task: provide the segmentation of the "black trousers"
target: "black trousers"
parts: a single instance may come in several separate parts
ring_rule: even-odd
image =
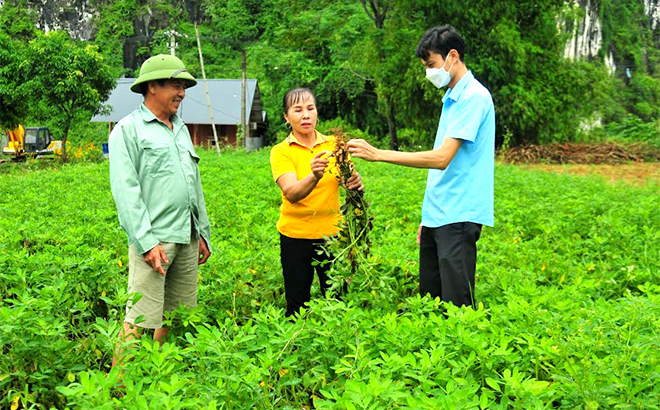
[[[324,243],[324,239],[303,239],[291,238],[280,234],[281,250],[280,254],[285,286],[285,294],[287,305],[286,316],[290,316],[298,312],[311,298],[310,293],[315,271],[319,278],[321,292],[324,297],[326,291],[329,287],[327,272],[330,267],[330,256],[320,247]],[[319,263],[315,266],[311,263],[315,261]]]
[[[419,292],[423,296],[429,293],[433,298],[440,297],[442,301],[450,302],[458,306],[470,305],[476,308],[474,291],[477,250],[476,244],[480,236],[482,225],[469,222],[459,222],[435,228],[422,227],[420,246]]]

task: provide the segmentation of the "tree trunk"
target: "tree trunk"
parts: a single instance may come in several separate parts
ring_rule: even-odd
[[[388,127],[390,139],[390,149],[396,151],[399,149],[399,144],[397,134],[397,128],[395,120],[395,110],[394,105],[390,97],[388,95],[387,100],[387,117]]]
[[[379,32],[376,42],[379,50],[380,60],[382,62],[387,60],[387,54],[383,48],[384,24],[389,8],[389,1],[373,0],[360,0],[364,10],[367,15],[374,23]],[[387,121],[390,140],[390,149],[398,152],[399,144],[397,134],[397,129],[395,119],[395,110],[391,95],[387,91],[381,92],[386,95],[385,106],[385,114]],[[382,84],[385,80],[381,78],[379,82]],[[378,95],[379,99],[383,96]]]
[[[383,29],[384,23],[388,10],[388,4],[379,4],[379,0],[360,0],[360,2],[369,18],[370,18],[374,21],[375,25],[378,29]]]

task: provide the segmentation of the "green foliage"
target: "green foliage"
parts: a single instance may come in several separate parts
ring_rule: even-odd
[[[603,55],[610,50],[615,50],[615,63],[618,67],[618,74],[622,75],[626,68],[638,68],[643,70],[643,47],[651,44],[652,39],[648,26],[648,17],[644,12],[644,3],[640,1],[630,0],[615,1],[611,0],[600,0],[601,17],[603,21],[603,38],[604,46],[602,51]]]
[[[206,10],[213,21],[217,22],[218,26],[218,32],[226,41],[230,45],[239,49],[243,49],[246,43],[254,40],[258,37],[259,29],[258,25],[261,1],[252,0],[250,1],[228,0],[206,0]]]
[[[39,97],[31,108],[35,116],[49,121],[62,136],[63,147],[65,148],[68,133],[73,121],[82,117],[88,119],[102,109],[102,102],[107,99],[116,82],[116,76],[93,45],[76,43],[66,33],[54,31],[39,36],[31,42],[21,63],[21,68],[25,74],[26,81],[23,86],[26,92]],[[66,162],[66,149],[64,149],[63,158]]]
[[[647,122],[651,122],[660,118],[660,79],[649,76],[642,73],[636,73],[631,79],[624,92],[627,108],[630,113],[637,116]]]
[[[624,118],[627,113],[638,117],[650,124],[660,117],[660,51],[658,47],[658,33],[653,33],[650,28],[648,22],[649,17],[645,14],[643,2],[632,0],[615,1],[609,0],[603,0],[600,5],[603,24],[603,43],[602,54],[611,52],[616,70],[614,83],[616,87],[613,100],[624,109],[612,116],[605,115],[607,122],[614,122],[623,121],[617,127],[622,126],[628,122]]]
[[[577,4],[568,5],[565,0],[521,1],[514,3],[471,0],[461,2],[394,0],[373,2],[352,0],[305,2],[298,0],[267,0],[263,1],[209,0],[194,2],[182,0],[94,0],[94,43],[117,75],[134,76],[147,56],[169,52],[170,29],[179,32],[177,52],[194,75],[201,76],[193,22],[198,22],[208,78],[241,78],[241,50],[247,51],[247,77],[258,79],[262,100],[271,124],[266,141],[277,141],[276,134],[282,130],[281,97],[291,87],[307,86],[316,91],[320,116],[323,120],[338,118],[373,136],[384,147],[396,133],[403,149],[432,146],[443,95],[424,78],[424,69],[414,55],[415,46],[425,29],[438,24],[452,23],[464,36],[468,45],[466,65],[492,92],[497,112],[497,143],[546,143],[589,140],[600,131],[586,125],[627,123],[624,119],[629,113],[651,124],[660,116],[660,55],[658,30],[651,31],[641,0],[604,0],[588,4],[600,10],[603,44],[599,55],[589,61],[568,61],[563,58],[564,45],[584,12]],[[0,57],[3,61],[0,88],[6,117],[13,108],[12,124],[21,117],[37,124],[45,120],[18,105],[39,106],[33,94],[18,91],[19,75],[6,59],[17,56],[37,34],[35,2],[24,0],[5,1],[0,14],[0,31],[10,36],[13,44],[0,39]],[[604,62],[611,54],[616,70],[612,77]]]
[[[169,53],[169,48],[170,37],[168,31],[172,29],[188,36],[188,40],[184,45],[189,48],[194,42],[194,30],[179,30],[179,26],[185,22],[198,17],[193,9],[193,15],[188,14],[189,4],[195,7],[197,2],[188,2],[184,0],[171,0],[167,1],[151,0],[97,0],[98,12],[95,17],[95,26],[97,30],[95,41],[102,53],[114,68],[126,76],[136,76],[140,66],[147,58],[159,53]],[[182,41],[180,36],[176,42]]]
[[[263,33],[258,41],[253,43],[248,51],[248,76],[259,79],[262,98],[266,107],[270,107],[269,114],[272,130],[279,131],[283,123],[281,103],[284,93],[290,88],[304,86],[309,87],[316,93],[319,115],[322,121],[344,116],[352,124],[363,130],[370,130],[375,123],[382,130],[377,117],[369,110],[376,107],[372,86],[365,86],[365,80],[360,77],[360,71],[351,70],[349,49],[362,35],[363,28],[369,21],[355,2],[351,1],[332,2],[326,1],[311,3],[293,2],[286,0],[273,0],[267,4],[269,13],[262,17]],[[344,24],[348,26],[345,30],[341,29]]]
[[[38,15],[36,11],[30,7],[27,0],[5,0],[1,8],[0,19],[0,32],[7,34],[13,39],[22,42],[26,42],[34,38],[37,33],[36,24]]]
[[[262,30],[250,49],[248,72],[259,78],[265,105],[278,113],[280,96],[288,87],[304,85],[312,87],[317,93],[320,114],[325,118],[342,117],[381,140],[387,140],[388,129],[404,129],[404,141],[417,134],[414,146],[431,146],[440,109],[441,94],[424,79],[423,69],[414,56],[414,47],[425,28],[447,22],[458,28],[468,41],[467,64],[493,94],[497,111],[497,144],[508,134],[510,144],[574,141],[584,139],[585,123],[599,117],[606,123],[617,121],[629,111],[649,122],[657,117],[657,80],[646,75],[640,64],[637,78],[623,91],[619,80],[610,77],[601,57],[592,62],[572,62],[562,58],[566,36],[556,22],[565,18],[571,24],[578,10],[566,7],[565,0],[528,1],[512,5],[478,0],[463,2],[414,2],[403,0],[378,3],[386,11],[379,27],[358,1],[304,3],[293,0],[280,0],[254,14]],[[655,72],[651,63],[657,60],[655,46],[640,47],[634,40],[640,37],[649,39],[640,2],[620,8],[604,1],[600,8],[604,19],[606,49],[631,50],[639,62],[648,57],[648,72]],[[275,130],[279,129],[281,118],[271,117]],[[365,1],[366,10],[370,10],[370,2]]]
[[[507,134],[513,144],[558,142],[573,139],[580,121],[595,111],[602,109],[606,93],[594,84],[605,84],[607,76],[606,70],[596,68],[589,64],[568,61],[563,58],[563,49],[565,38],[558,30],[557,21],[564,13],[564,0],[529,1],[517,2],[514,8],[508,3],[493,3],[481,0],[472,0],[465,2],[420,2],[417,7],[422,20],[417,22],[424,28],[439,24],[436,16],[443,15],[443,23],[452,24],[464,37],[467,43],[466,64],[476,76],[492,93],[496,109],[498,146]],[[410,2],[406,2],[406,7],[416,7]]]
[[[4,132],[4,129],[12,129],[22,122],[27,110],[28,101],[24,96],[20,95],[19,89],[21,78],[18,74],[18,63],[21,51],[19,51],[18,46],[10,37],[0,32],[0,132]]]
[[[92,123],[81,119],[81,120],[72,124],[69,135],[69,141],[74,145],[81,145],[85,143],[93,143],[100,146],[103,143],[108,141],[110,130],[108,124],[104,123]]]
[[[657,348],[660,311],[658,184],[642,188],[609,185],[597,178],[551,174],[498,165],[496,169],[496,227],[484,229],[479,245],[476,310],[447,307],[447,316],[440,314],[438,302],[417,296],[418,249],[415,242],[426,171],[356,160],[375,216],[370,261],[371,277],[357,275],[342,302],[322,299],[315,284],[312,303],[297,322],[286,320],[276,224],[281,195],[269,172],[268,149],[250,153],[226,152],[221,156],[200,149],[200,165],[212,230],[213,256],[200,270],[199,307],[191,312],[178,311],[170,320],[172,339],[161,349],[147,335],[133,348],[121,379],[109,367],[126,301],[127,250],[125,234],[119,227],[109,187],[107,162],[66,164],[43,170],[28,164],[0,164],[0,293],[0,407],[8,409],[17,397],[25,408],[167,408],[171,409],[328,408],[490,409],[601,408],[657,409],[660,402],[660,354]]]
[[[660,149],[660,122],[645,122],[639,118],[633,115],[627,115],[622,121],[609,124],[603,128],[603,133],[606,138],[629,143],[645,143]]]
[[[36,13],[29,8],[25,0],[6,1],[1,8],[0,19],[0,133],[7,129],[12,129],[27,119],[31,100],[29,92],[23,88],[25,77],[21,70],[20,63],[24,56],[27,41],[35,37],[37,31],[35,26],[36,18]]]
[[[317,130],[324,134],[329,135],[333,135],[336,131],[340,131],[345,133],[351,138],[373,139],[374,137],[356,127],[347,121],[341,118],[335,118],[330,120],[324,121],[320,121],[317,125]]]
[[[97,31],[95,42],[99,47],[100,50],[112,65],[115,68],[123,67],[122,74],[132,74],[132,67],[124,68],[123,54],[117,51],[123,49],[126,43],[132,43],[138,40],[135,36],[133,22],[127,16],[136,16],[136,4],[135,0],[112,1],[105,5],[101,5],[100,10],[96,22]]]

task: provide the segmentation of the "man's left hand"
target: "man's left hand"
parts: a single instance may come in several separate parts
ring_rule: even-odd
[[[204,264],[207,260],[210,257],[211,253],[208,248],[207,244],[204,238],[200,236],[199,243],[198,254],[199,258],[198,261],[198,265]]]
[[[350,154],[355,157],[364,159],[368,161],[380,161],[379,154],[380,156],[380,150],[370,145],[369,143],[362,139],[352,139],[347,142],[347,146]]]

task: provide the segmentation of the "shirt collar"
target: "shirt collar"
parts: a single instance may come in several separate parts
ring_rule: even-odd
[[[142,118],[145,122],[150,122],[155,120],[160,121],[150,109],[143,103],[141,103],[140,110]],[[182,121],[177,114],[173,114],[170,118],[172,123],[175,128],[180,125]]]
[[[459,101],[458,100],[463,91],[471,81],[474,77],[470,70],[457,82],[453,89],[449,89],[445,94],[442,100],[443,104],[448,98],[450,98],[455,101]]]
[[[327,142],[327,137],[317,131],[315,131],[316,136],[316,140],[314,144],[314,146]],[[293,132],[291,132],[286,139],[286,142],[290,145],[293,143],[295,143],[302,146],[303,144],[299,142],[299,140],[294,136]]]

